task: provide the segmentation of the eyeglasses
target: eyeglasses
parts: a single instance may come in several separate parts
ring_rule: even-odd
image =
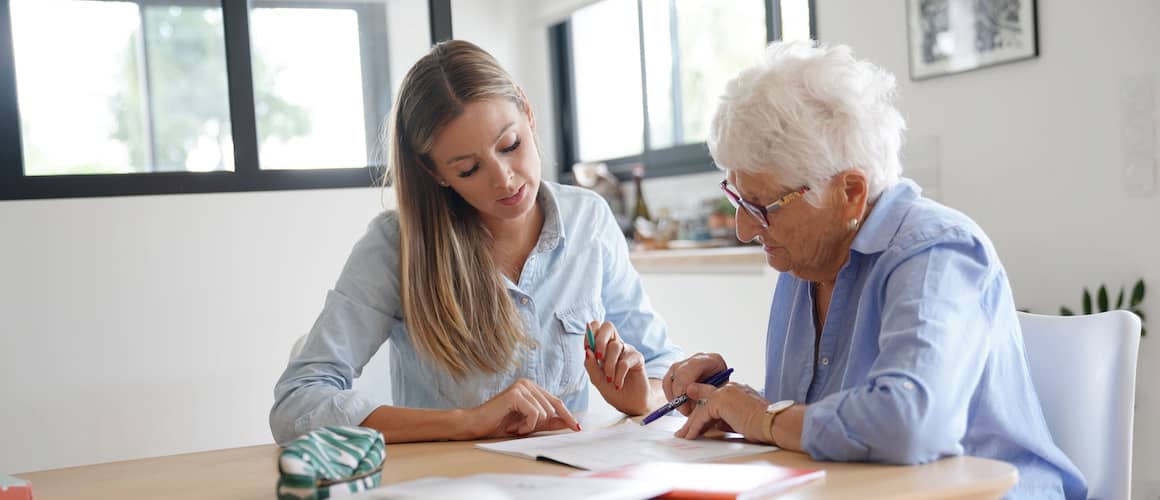
[[[768,214],[782,207],[792,201],[800,197],[810,189],[806,186],[785,195],[768,205],[762,206],[749,201],[742,198],[735,188],[728,183],[728,180],[722,180],[719,187],[724,191],[727,197],[735,208],[742,208],[757,220],[756,221],[765,229],[769,228]]]

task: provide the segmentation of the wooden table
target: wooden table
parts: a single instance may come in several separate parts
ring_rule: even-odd
[[[16,475],[31,482],[36,500],[90,498],[145,499],[238,499],[271,498],[275,496],[277,447],[273,445],[256,446],[61,469]],[[779,498],[798,499],[833,499],[856,498],[871,499],[998,498],[1017,482],[1017,470],[1007,463],[974,457],[955,457],[920,466],[902,466],[817,462],[802,454],[776,450],[766,454],[729,459],[722,462],[743,462],[760,460],[791,467],[823,468],[828,471],[825,478],[791,490]],[[497,472],[563,475],[576,470],[565,466],[507,456],[474,448],[474,442],[388,444],[383,477],[384,484],[435,475],[456,477],[484,472]]]

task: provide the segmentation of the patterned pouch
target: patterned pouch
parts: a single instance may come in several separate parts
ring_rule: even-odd
[[[282,500],[311,499],[323,499],[348,495],[377,487],[380,482],[385,449],[384,439],[379,431],[365,427],[331,426],[312,431],[298,438],[282,450],[279,460],[280,475],[277,486],[278,498]]]

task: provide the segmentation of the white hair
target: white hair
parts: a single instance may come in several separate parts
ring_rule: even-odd
[[[869,201],[874,202],[882,192],[898,182],[902,171],[899,155],[905,122],[894,105],[895,79],[889,72],[869,62],[855,59],[851,49],[844,45],[831,47],[801,41],[770,43],[759,61],[728,82],[711,124],[707,142],[710,153],[719,168],[758,174],[772,174],[785,186],[808,186],[807,200],[816,206],[820,201],[816,194],[829,178],[851,167],[860,170],[867,176]]]

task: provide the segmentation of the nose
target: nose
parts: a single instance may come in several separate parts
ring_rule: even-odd
[[[498,189],[510,187],[514,178],[514,171],[508,163],[503,159],[497,159],[494,163],[496,167],[494,170],[492,178],[492,187]]]
[[[736,234],[738,239],[743,242],[749,242],[754,240],[754,238],[763,237],[764,233],[767,229],[762,227],[751,215],[742,208],[738,207],[735,217],[736,223]]]

